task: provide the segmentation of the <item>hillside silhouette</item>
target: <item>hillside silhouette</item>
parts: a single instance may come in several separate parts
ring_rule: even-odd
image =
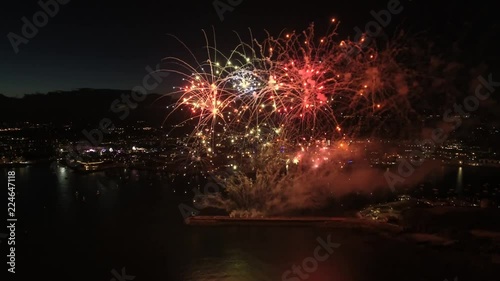
[[[122,98],[127,96],[131,97],[131,93],[129,90],[81,88],[76,90],[68,91],[57,91],[45,93],[28,94],[20,98],[8,97],[4,95],[0,94],[0,120],[3,122],[28,122],[51,123],[55,125],[72,124],[84,126],[98,122],[104,118],[109,118],[116,124],[123,124],[132,123],[139,120],[144,121],[157,126],[161,125],[169,111],[167,107],[175,101],[169,97],[158,94],[148,94],[143,101],[136,101],[130,97],[131,107]],[[125,114],[127,110],[127,106],[129,110],[129,114]],[[111,109],[114,103],[114,111]]]

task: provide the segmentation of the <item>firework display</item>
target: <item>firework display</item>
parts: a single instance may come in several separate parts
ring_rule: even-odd
[[[420,85],[414,82],[418,76],[416,69],[406,61],[402,64],[408,49],[398,40],[387,42],[384,48],[378,48],[375,42],[362,37],[357,41],[338,39],[338,23],[334,19],[325,35],[316,36],[314,25],[300,33],[284,32],[276,37],[270,35],[262,41],[253,39],[248,42],[242,41],[227,55],[213,47],[207,42],[206,57],[200,61],[191,53],[196,61],[195,65],[174,57],[165,58],[165,63],[177,66],[167,69],[183,76],[183,83],[172,95],[180,96],[173,111],[183,110],[191,113],[181,124],[193,128],[184,145],[190,148],[190,160],[204,162],[210,170],[223,167],[235,170],[241,168],[254,169],[251,159],[262,147],[273,146],[283,154],[283,160],[298,163],[305,153],[310,158],[317,153],[313,149],[323,149],[320,153],[323,159],[335,152],[326,152],[325,149],[338,149],[359,137],[369,137],[381,132],[387,119],[407,120],[412,109],[411,101],[418,92]],[[317,159],[313,167],[324,161]]]

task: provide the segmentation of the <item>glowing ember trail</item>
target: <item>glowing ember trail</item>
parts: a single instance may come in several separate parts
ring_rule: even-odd
[[[421,85],[415,81],[422,78],[417,64],[399,61],[407,55],[409,41],[401,34],[385,44],[384,50],[377,50],[375,42],[367,43],[363,36],[359,41],[339,40],[336,32],[339,23],[333,20],[326,34],[317,37],[313,24],[301,33],[284,33],[276,37],[270,35],[262,41],[254,39],[247,43],[241,41],[227,56],[210,45],[206,35],[207,57],[200,61],[191,53],[197,64],[193,65],[181,59],[169,57],[164,60],[173,66],[169,71],[182,75],[184,82],[173,95],[181,95],[174,109],[187,109],[192,115],[182,122],[194,128],[186,145],[190,148],[191,158],[206,164],[206,171],[215,172],[225,169],[232,170],[239,177],[248,177],[247,173],[264,173],[258,163],[263,156],[269,167],[276,161],[276,169],[265,173],[275,173],[286,166],[286,176],[277,176],[276,181],[304,179],[308,172],[328,164],[343,168],[342,157],[354,153],[350,143],[360,137],[372,137],[383,131],[387,119],[399,120],[400,129],[413,118],[412,100],[422,93]],[[250,177],[252,189],[258,190],[255,177]],[[280,182],[267,182],[263,185],[280,186]],[[229,207],[225,209],[244,209],[248,207],[236,206]],[[238,182],[245,182],[240,178]]]

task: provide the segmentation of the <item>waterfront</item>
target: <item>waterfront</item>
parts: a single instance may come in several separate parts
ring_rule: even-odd
[[[178,207],[180,202],[189,202],[189,194],[180,186],[171,184],[168,177],[152,172],[133,170],[80,174],[61,166],[52,167],[42,165],[16,168],[18,197],[16,206],[19,220],[17,269],[22,275],[35,272],[39,276],[51,276],[51,280],[112,280],[111,270],[116,269],[119,273],[124,266],[128,275],[136,276],[136,280],[281,280],[282,273],[312,254],[318,237],[326,238],[330,234],[331,240],[342,245],[307,279],[321,281],[326,280],[443,280],[458,276],[460,280],[486,280],[495,274],[493,267],[479,258],[476,253],[425,247],[353,229],[297,227],[257,227],[253,226],[225,227],[191,227],[184,225]],[[496,169],[445,168],[429,180],[444,190],[448,186],[456,190],[459,185],[480,188],[487,183],[495,188],[499,185],[500,179]]]

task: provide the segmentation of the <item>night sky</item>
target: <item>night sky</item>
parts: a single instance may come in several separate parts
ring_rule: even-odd
[[[139,84],[146,73],[145,66],[154,66],[167,56],[188,57],[188,53],[170,34],[177,36],[196,52],[200,52],[204,44],[202,29],[216,31],[218,48],[229,48],[236,40],[233,30],[247,36],[250,27],[255,37],[262,38],[264,28],[272,34],[277,34],[283,29],[300,31],[314,21],[318,28],[327,27],[332,16],[341,21],[340,35],[354,37],[354,27],[358,26],[362,29],[373,18],[369,11],[385,9],[389,1],[333,1],[317,0],[299,1],[258,1],[244,0],[231,11],[225,12],[223,22],[219,19],[212,0],[204,1],[183,0],[179,1],[151,0],[113,2],[88,0],[70,0],[67,4],[59,5],[60,10],[38,32],[27,44],[20,44],[16,55],[8,37],[9,32],[22,35],[22,17],[26,17],[32,22],[34,13],[42,9],[36,1],[10,1],[2,4],[0,32],[2,36],[0,43],[0,93],[9,96],[20,96],[31,93],[82,88],[97,88],[130,89]],[[424,31],[446,51],[451,48],[459,49],[461,58],[472,66],[484,62],[494,69],[494,65],[498,64],[499,30],[497,14],[491,4],[462,3],[436,4],[431,1],[401,0],[402,12],[394,16],[386,29],[388,33],[399,27],[415,32]],[[166,92],[179,82],[171,75],[157,92]],[[219,0],[224,4],[228,0]]]

